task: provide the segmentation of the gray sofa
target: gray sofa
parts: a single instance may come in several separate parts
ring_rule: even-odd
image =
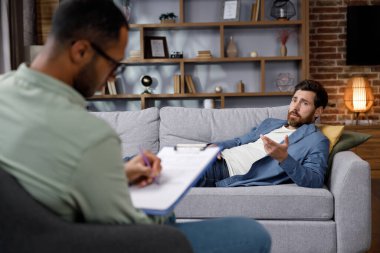
[[[192,188],[175,210],[178,220],[185,222],[191,220],[208,219],[216,217],[233,216],[244,216],[256,219],[266,227],[272,236],[272,252],[295,253],[364,252],[370,247],[371,235],[370,169],[369,164],[349,150],[335,154],[330,174],[323,189],[314,189],[299,187],[294,184],[256,187],[218,188]],[[156,153],[161,147],[184,143],[215,142],[243,135],[266,118],[270,117],[279,118],[286,118],[287,112],[287,106],[268,108],[208,109],[186,108],[178,107],[150,108],[142,111],[120,112],[98,112],[94,114],[108,121],[122,139],[123,155],[128,156],[138,153],[139,145]]]

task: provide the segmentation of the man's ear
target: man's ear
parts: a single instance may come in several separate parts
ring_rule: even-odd
[[[86,64],[92,59],[93,53],[90,43],[86,40],[78,40],[74,42],[73,42],[70,48],[69,52],[70,56],[70,60],[75,64],[80,64],[78,65]]]
[[[322,115],[323,111],[323,107],[321,106],[319,107],[315,110],[314,117],[316,119],[320,117]]]

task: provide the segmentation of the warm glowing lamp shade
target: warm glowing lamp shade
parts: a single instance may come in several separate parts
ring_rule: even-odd
[[[366,112],[373,106],[374,98],[371,87],[370,87],[367,79],[363,77],[354,77],[348,80],[348,84],[346,88],[344,98],[345,104],[350,111],[357,113]]]

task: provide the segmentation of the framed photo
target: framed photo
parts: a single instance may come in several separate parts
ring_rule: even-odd
[[[222,0],[224,1],[223,3],[222,14],[223,20],[228,21],[239,21],[240,11],[240,0]]]
[[[169,58],[168,49],[166,39],[166,37],[156,36],[145,36],[144,39],[144,58],[148,59],[155,58]]]

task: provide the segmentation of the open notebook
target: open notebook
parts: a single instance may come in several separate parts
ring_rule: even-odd
[[[183,148],[165,147],[156,155],[161,159],[162,171],[158,179],[158,183],[154,183],[146,187],[140,188],[136,186],[132,186],[130,189],[131,196],[133,204],[136,208],[142,209],[146,214],[161,215],[165,215],[172,211],[175,206],[186,193],[197,181],[210,163],[214,161],[219,151],[219,148],[215,147],[204,149],[203,148],[187,146]]]

